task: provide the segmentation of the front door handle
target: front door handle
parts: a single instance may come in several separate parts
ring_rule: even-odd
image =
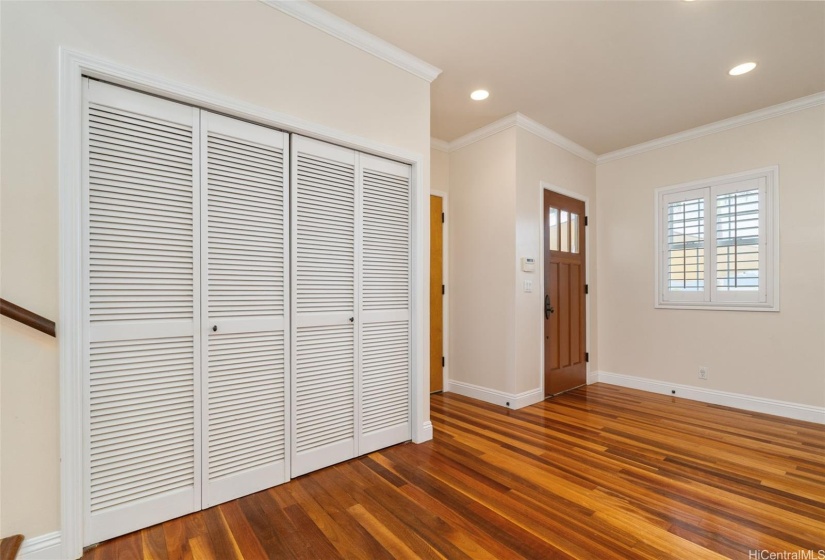
[[[545,297],[544,305],[544,309],[545,319],[549,319],[550,314],[554,313],[554,309],[551,305],[550,298],[548,294],[546,294]]]

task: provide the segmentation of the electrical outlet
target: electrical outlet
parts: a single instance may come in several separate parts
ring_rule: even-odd
[[[703,380],[707,380],[708,378],[708,368],[705,366],[700,366],[698,375],[699,379]]]

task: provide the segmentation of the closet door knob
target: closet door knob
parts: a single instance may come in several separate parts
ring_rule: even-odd
[[[350,317],[349,320],[351,323],[354,322],[354,317]]]
[[[215,325],[212,327],[212,331],[214,332],[217,332],[218,328],[217,325]]]

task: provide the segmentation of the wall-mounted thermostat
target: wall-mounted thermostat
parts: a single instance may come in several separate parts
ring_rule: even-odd
[[[531,257],[521,257],[521,263],[522,271],[527,272],[535,272],[535,259]]]

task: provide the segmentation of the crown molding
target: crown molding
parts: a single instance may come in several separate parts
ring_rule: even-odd
[[[505,117],[467,134],[447,144],[447,151],[451,152],[462,148],[515,126],[527,131],[587,161],[596,164],[597,156],[592,152],[554,131],[522,114],[517,112]]]
[[[518,113],[514,113],[471,132],[448,143],[448,152],[452,152],[467,146],[510,128],[516,126]]]
[[[260,0],[261,2],[362,50],[396,66],[428,82],[432,82],[442,71],[442,70],[375,36],[347,21],[313,4],[307,0]]]
[[[549,128],[531,119],[520,113],[516,113],[516,124],[521,128],[532,133],[549,142],[587,161],[595,164],[597,160],[596,154]]]
[[[431,137],[431,148],[439,151],[446,152],[450,152],[450,144],[443,140],[437,138]]]
[[[601,164],[669,146],[735,128],[755,123],[772,118],[825,104],[825,91],[804,97],[705,125],[664,137],[600,155],[597,159],[597,164]]]

